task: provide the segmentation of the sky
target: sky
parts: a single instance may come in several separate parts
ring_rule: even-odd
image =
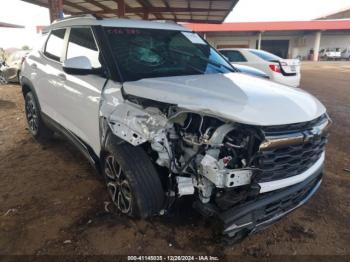
[[[225,22],[250,21],[280,21],[303,20],[311,20],[346,8],[350,8],[350,0],[260,0],[240,0],[234,9],[227,18]],[[6,48],[13,47],[20,48],[25,45],[35,47],[38,42],[40,37],[36,33],[36,25],[49,25],[49,11],[45,8],[26,3],[19,0],[0,0],[0,22],[6,22],[25,26],[25,29],[8,29],[0,28],[0,47]]]
[[[317,18],[343,9],[350,8],[350,0],[239,0],[236,6],[227,18],[225,22],[233,22],[240,21],[244,22],[251,21],[293,21],[312,20]]]

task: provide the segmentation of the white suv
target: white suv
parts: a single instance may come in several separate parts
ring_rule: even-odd
[[[24,63],[21,82],[25,99],[25,109],[30,131],[39,142],[46,142],[55,131],[63,134],[79,149],[104,176],[111,199],[120,212],[131,216],[144,218],[168,212],[177,198],[189,195],[194,207],[205,216],[213,216],[222,223],[224,235],[236,240],[268,225],[306,202],[320,186],[324,160],[327,128],[330,122],[324,106],[314,97],[303,91],[239,73],[213,48],[197,34],[185,28],[175,24],[128,20],[98,19],[90,16],[60,20],[50,25],[43,49],[30,54]]]

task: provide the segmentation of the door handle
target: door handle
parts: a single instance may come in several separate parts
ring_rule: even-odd
[[[62,73],[58,74],[58,76],[61,80],[65,81],[66,79],[66,75]]]
[[[33,69],[37,69],[37,64],[33,63],[32,65],[31,63],[31,66]]]

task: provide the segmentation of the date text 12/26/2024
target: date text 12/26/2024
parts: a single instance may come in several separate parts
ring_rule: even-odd
[[[188,262],[195,261],[218,261],[220,260],[219,257],[215,256],[200,255],[196,256],[178,256],[174,255],[176,256],[128,256],[127,259],[129,261],[190,261]]]

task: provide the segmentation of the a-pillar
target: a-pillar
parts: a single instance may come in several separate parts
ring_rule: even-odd
[[[49,5],[50,19],[51,23],[55,20],[61,18],[63,18],[63,0],[50,0],[48,1]]]
[[[313,61],[318,61],[319,53],[321,39],[321,35],[322,35],[321,31],[317,31],[315,35],[314,47],[313,51],[314,49]]]

